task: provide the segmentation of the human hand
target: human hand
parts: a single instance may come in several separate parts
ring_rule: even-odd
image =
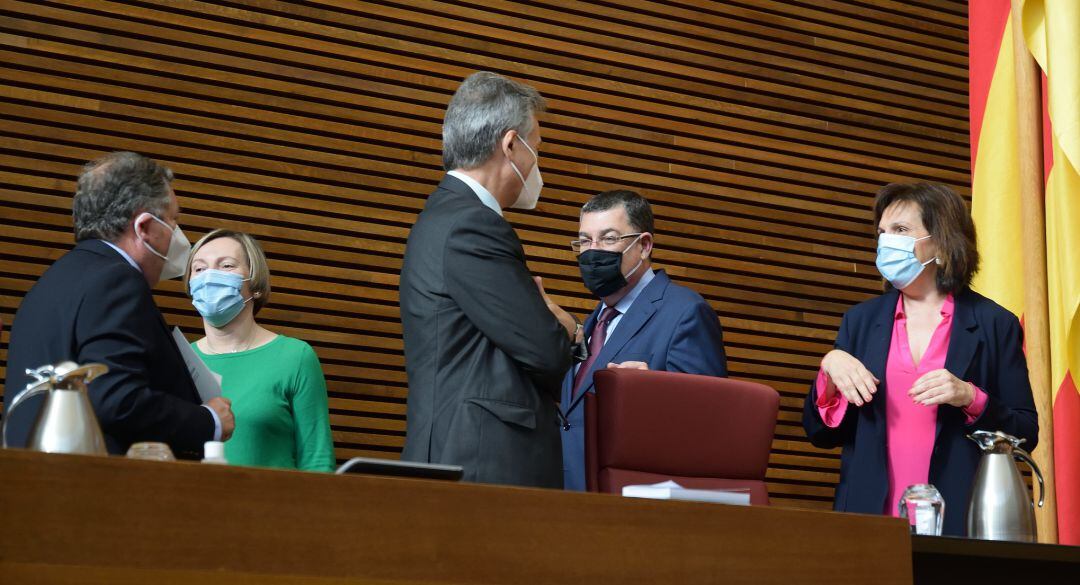
[[[647,362],[635,361],[628,361],[620,363],[607,363],[607,369],[627,369],[648,370],[649,368]]]
[[[233,433],[235,428],[235,421],[231,406],[231,401],[223,397],[214,397],[205,403],[205,406],[209,407],[217,414],[221,424],[221,441],[227,441]]]
[[[546,306],[557,319],[562,326],[567,330],[569,335],[574,338],[577,327],[577,323],[573,316],[556,304],[549,296],[546,292],[543,286],[542,277],[532,277],[538,289]]]
[[[845,351],[834,349],[823,358],[821,368],[829,377],[832,383],[848,402],[860,406],[870,402],[877,390],[877,386],[880,382],[860,361]]]
[[[960,408],[968,407],[975,400],[975,391],[971,384],[959,379],[946,369],[939,369],[927,373],[919,378],[908,392],[909,395],[915,403],[926,406],[946,404]]]
[[[554,304],[554,303],[546,292],[543,285],[542,277],[534,276],[533,280],[546,305],[550,306]]]

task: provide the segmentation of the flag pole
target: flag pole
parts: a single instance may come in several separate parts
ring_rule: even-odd
[[[1022,270],[1024,286],[1024,319],[1025,345],[1030,379],[1039,420],[1039,444],[1032,455],[1044,475],[1046,489],[1044,507],[1036,509],[1039,543],[1057,543],[1056,493],[1054,487],[1052,390],[1050,380],[1050,356],[1046,260],[1042,98],[1041,93],[1041,73],[1026,44],[1022,23],[1022,0],[1012,0],[1012,26],[1019,126],[1018,133],[1020,159],[1021,213],[1023,230],[1022,247],[1023,266],[1017,268]]]

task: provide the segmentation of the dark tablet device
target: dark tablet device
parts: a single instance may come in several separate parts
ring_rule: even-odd
[[[462,478],[464,470],[463,466],[411,462],[395,460],[361,457],[354,457],[343,464],[336,470],[336,474],[352,473],[443,480],[458,481]]]

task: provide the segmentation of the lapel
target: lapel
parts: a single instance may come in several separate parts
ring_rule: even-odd
[[[981,342],[977,333],[978,325],[975,317],[972,293],[966,289],[954,296],[954,311],[945,364],[945,369],[961,380],[965,380],[973,358]],[[950,410],[939,407],[936,427],[935,442],[942,429],[943,420],[942,415]]]
[[[604,369],[607,364],[653,316],[657,310],[655,305],[662,301],[670,280],[663,270],[657,270],[653,279],[643,290],[620,320],[618,325],[602,348],[595,361],[592,363],[582,390],[566,411],[568,415],[594,386],[592,374],[598,369]],[[587,332],[594,326],[599,310],[599,306],[590,317],[586,327]]]
[[[563,380],[562,395],[561,404],[566,406],[565,413],[568,416],[573,407],[572,403],[572,395],[575,372],[572,367]],[[590,334],[595,326],[597,320],[603,304],[599,303],[585,321],[583,325],[583,329],[585,333],[586,344]]]
[[[885,394],[881,391],[887,392],[885,371],[895,323],[895,312],[900,293],[894,289],[884,294],[881,298],[881,305],[876,313],[870,326],[864,363],[867,368],[881,383],[879,387],[879,395],[870,403],[876,419],[876,429],[880,443],[885,445],[886,437],[886,405]]]
[[[952,329],[950,333],[950,340],[946,358],[945,367],[956,376],[962,379],[966,376],[977,348],[981,342],[977,334],[978,324],[975,318],[974,309],[970,292],[965,290],[954,297],[954,312]]]

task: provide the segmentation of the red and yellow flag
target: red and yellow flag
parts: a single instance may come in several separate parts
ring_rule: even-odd
[[[973,283],[973,288],[1022,318],[1024,313],[1024,284],[1016,273],[1023,268],[1022,251],[1021,197],[1016,80],[1010,0],[983,0],[969,4],[970,119],[972,162],[972,214],[977,227],[978,247],[983,261]]]
[[[1080,0],[980,0],[969,4],[973,214],[977,226],[982,267],[972,286],[1018,315],[1029,331],[1027,346],[1044,446],[1035,454],[1046,466],[1056,491],[1056,508],[1049,508],[1039,535],[1053,541],[1055,519],[1058,542],[1080,545],[1080,361],[1080,120]],[[1038,91],[1032,57],[1043,75],[1043,125],[1038,124]],[[1041,134],[1045,164],[1044,189],[1040,193],[1038,138]]]
[[[1046,123],[1044,133],[1048,171],[1045,190],[1047,276],[1054,438],[1054,461],[1056,480],[1059,543],[1080,546],[1080,393],[1080,246],[1080,18],[1080,2],[1073,0],[1026,0],[1023,4],[1022,21],[1027,45],[1045,76]]]

